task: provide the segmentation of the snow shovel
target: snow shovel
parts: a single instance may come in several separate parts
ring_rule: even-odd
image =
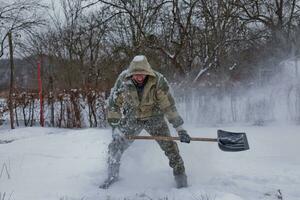
[[[205,138],[193,137],[192,136],[191,141],[197,141],[214,142],[218,142],[218,144],[219,148],[223,151],[232,152],[244,151],[249,149],[248,139],[247,141],[246,133],[235,132],[231,132],[222,130],[218,130],[217,133],[218,137],[216,138]],[[145,140],[162,140],[167,141],[180,140],[179,137],[163,136],[126,136],[127,139],[134,140],[138,139]]]

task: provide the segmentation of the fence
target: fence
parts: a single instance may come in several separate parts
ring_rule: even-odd
[[[300,124],[300,85],[288,85],[280,87],[276,87],[254,88],[242,91],[233,90],[224,92],[216,89],[193,89],[188,92],[185,89],[184,94],[180,93],[176,96],[177,108],[187,123],[199,125],[238,124],[263,125],[270,123],[286,123]]]
[[[187,124],[200,125],[237,124],[245,123],[253,125],[263,125],[272,122],[279,122],[300,124],[300,84],[291,84],[280,87],[274,87],[254,88],[247,90],[240,90],[234,89],[223,92],[217,89],[207,89],[203,88],[189,90],[185,89],[184,91],[176,90],[175,97],[178,110]],[[44,94],[45,100],[44,105],[45,125],[49,127],[71,128],[94,127],[107,127],[105,102],[106,96],[103,92],[92,90],[72,90],[53,93]],[[16,125],[35,126],[39,124],[39,102],[37,93],[28,93],[22,92],[13,95],[14,112],[16,121]],[[7,109],[3,99],[0,103],[0,125],[7,114]]]
[[[74,89],[72,90],[54,93],[50,92],[44,95],[44,107],[45,125],[50,127],[71,128],[94,127],[107,127],[106,120],[105,94],[99,91],[91,90],[86,91]],[[40,116],[39,98],[37,93],[27,92],[23,92],[19,93],[14,93],[12,99],[14,110],[15,123],[18,126],[22,125],[27,126],[35,126],[39,124]],[[0,106],[0,121],[8,110],[4,102]]]

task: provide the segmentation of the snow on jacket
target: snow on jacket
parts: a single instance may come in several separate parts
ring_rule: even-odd
[[[168,82],[162,74],[152,69],[145,56],[136,56],[132,61],[128,69],[123,71],[119,76],[114,86],[111,91],[108,102],[108,123],[118,123],[122,119],[132,118],[142,120],[146,120],[153,117],[163,116],[164,115],[173,126],[175,128],[183,124],[183,120],[177,111],[174,99],[171,94]],[[148,76],[148,79],[144,87],[141,100],[139,99],[137,89],[130,77],[135,74],[144,74]]]

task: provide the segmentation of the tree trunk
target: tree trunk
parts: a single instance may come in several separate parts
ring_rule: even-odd
[[[10,119],[11,129],[14,129],[14,118],[13,105],[13,101],[12,97],[14,92],[14,68],[13,51],[12,34],[10,31],[8,34],[9,45],[10,63],[11,74],[10,81],[10,85],[9,98],[8,103],[10,114]]]
[[[34,116],[35,104],[35,100],[33,95],[32,100],[31,114],[31,118],[30,127],[32,127],[34,122]]]
[[[49,79],[50,85],[50,91],[49,95],[50,95],[49,97],[50,101],[51,113],[51,117],[50,122],[52,127],[54,127],[55,126],[54,121],[54,94],[53,89],[54,91],[53,84],[53,79],[52,74]]]
[[[296,80],[300,81],[299,80],[298,78],[299,76],[298,72],[299,74],[298,66],[298,59],[295,55],[295,68]]]
[[[17,110],[17,105],[15,102],[14,106],[15,112],[15,121],[17,126],[19,127],[18,115]]]
[[[299,74],[298,65],[298,59],[295,55],[295,66],[296,82],[296,120],[297,124],[300,124],[300,85],[299,76],[298,72]]]

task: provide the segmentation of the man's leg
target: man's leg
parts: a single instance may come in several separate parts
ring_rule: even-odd
[[[169,166],[173,168],[173,172],[178,189],[179,188],[183,187],[187,187],[187,177],[185,173],[185,170],[184,163],[179,153],[179,150],[176,142],[172,141],[157,141],[162,150],[164,151],[169,160]],[[170,136],[170,132],[168,127],[167,124],[163,118],[159,118],[157,119],[153,119],[149,120],[146,122],[145,129],[150,135],[155,136]]]
[[[107,189],[110,185],[118,180],[119,174],[120,163],[121,157],[125,150],[129,147],[132,142],[126,141],[122,142],[114,141],[114,140],[109,144],[108,149],[108,157],[107,161],[108,167],[107,171],[108,175],[107,179],[106,179],[102,185],[100,185],[100,188]]]
[[[108,147],[108,158],[107,162],[108,166],[108,177],[100,187],[100,188],[107,189],[110,185],[118,180],[119,176],[120,163],[122,155],[127,148],[133,143],[133,140],[124,140],[120,141],[116,140],[112,140]],[[142,131],[141,127],[137,127],[139,128],[131,129],[122,129],[125,135],[137,135]]]

